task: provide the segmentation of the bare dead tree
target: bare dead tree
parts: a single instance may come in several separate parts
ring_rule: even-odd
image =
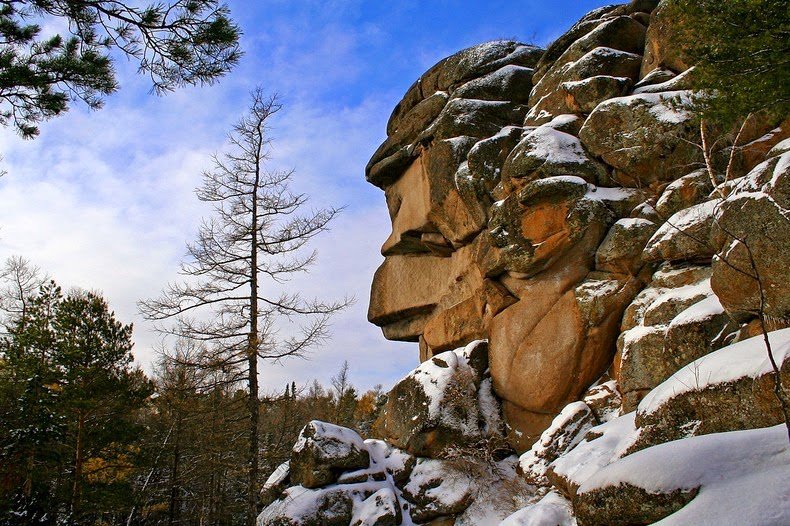
[[[790,441],[790,398],[782,384],[781,365],[777,363],[768,334],[770,330],[766,310],[765,283],[760,273],[749,239],[745,236],[739,236],[728,229],[717,220],[717,209],[726,200],[728,192],[723,191],[722,185],[735,179],[735,161],[737,154],[742,148],[741,139],[754,114],[750,113],[738,124],[734,137],[724,133],[711,142],[709,126],[704,118],[699,121],[700,143],[684,140],[700,149],[704,160],[704,168],[713,188],[713,193],[719,201],[715,206],[713,217],[714,224],[732,241],[743,246],[746,256],[747,265],[740,264],[732,258],[727,257],[723,254],[716,255],[719,261],[746,279],[754,282],[757,289],[758,304],[752,313],[759,323],[760,330],[772,370],[774,383],[774,394],[779,404]],[[654,211],[659,218],[681,234],[701,246],[710,246],[710,239],[701,238],[672,223],[670,218],[662,217],[653,206]],[[715,159],[720,154],[726,152],[726,167],[722,173],[717,169]]]
[[[270,170],[267,166],[270,156],[269,120],[282,108],[276,96],[266,97],[260,89],[253,91],[250,109],[233,128],[229,135],[230,151],[213,157],[213,168],[203,173],[203,184],[197,191],[198,199],[213,205],[214,215],[203,221],[195,242],[188,245],[188,260],[180,267],[186,281],[169,285],[159,298],[141,302],[139,308],[146,318],[157,321],[170,320],[175,322],[168,326],[158,325],[162,331],[203,343],[207,350],[196,365],[238,373],[227,376],[231,382],[244,378],[248,386],[249,431],[247,524],[253,526],[257,512],[258,479],[259,405],[258,360],[274,360],[303,355],[327,338],[329,317],[349,304],[349,299],[331,302],[305,298],[297,291],[276,292],[295,274],[306,272],[315,261],[316,253],[305,250],[312,237],[326,230],[340,210],[333,208],[305,211],[307,196],[290,191],[291,171]],[[279,323],[286,321],[299,328],[282,337]]]
[[[10,256],[6,260],[0,272],[0,309],[2,316],[0,331],[6,334],[9,323],[19,322],[23,323],[27,315],[30,300],[38,291],[40,287],[50,279],[48,275],[32,264],[22,256]]]

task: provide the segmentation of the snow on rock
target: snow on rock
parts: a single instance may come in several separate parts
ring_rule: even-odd
[[[364,445],[370,456],[370,464],[368,468],[343,473],[338,479],[339,483],[361,482],[368,480],[383,480],[389,475],[397,482],[403,482],[408,476],[415,460],[413,456],[408,453],[393,446],[382,440],[374,439],[366,439]]]
[[[547,472],[547,476],[554,486],[561,489],[567,495],[574,495],[577,488],[600,469],[622,456],[639,436],[634,423],[635,412],[632,412],[595,427],[589,430],[582,441],[574,448],[550,464]]]
[[[492,465],[487,466],[483,464],[476,466],[474,478],[475,482],[473,501],[463,513],[456,517],[455,526],[496,526],[506,517],[521,507],[524,501],[534,499],[535,488],[524,481],[518,473],[516,468],[518,460],[517,456],[510,456]]]
[[[417,522],[424,522],[438,517],[457,514],[463,511],[471,504],[477,484],[467,473],[455,467],[450,462],[426,458],[419,458],[410,476],[407,484],[402,487],[402,496],[413,505],[410,512],[411,518]]]
[[[589,407],[598,422],[604,423],[620,416],[620,411],[622,399],[615,380],[610,380],[597,384],[588,389],[584,396],[582,401]]]
[[[283,492],[287,487],[290,481],[290,470],[289,466],[290,462],[286,461],[279,465],[268,478],[261,489],[260,496],[260,500],[264,506],[269,504],[281,496]]]
[[[674,92],[681,91],[690,87],[691,81],[691,77],[696,68],[692,67],[679,74],[661,83],[638,86],[633,90],[633,95],[649,93],[659,94],[663,92]]]
[[[380,489],[363,501],[354,503],[353,511],[350,526],[393,526],[400,525],[402,521],[402,516],[400,506],[396,495],[393,489],[389,487],[385,487]]]
[[[711,317],[719,315],[725,312],[718,297],[713,294],[696,303],[684,310],[670,322],[670,328],[677,326],[698,322],[710,319]]]
[[[492,378],[485,378],[481,383],[478,392],[478,403],[483,421],[483,426],[482,431],[485,436],[491,436],[503,433],[504,425],[501,413],[501,406],[499,401],[494,394]]]
[[[351,494],[344,488],[335,486],[319,489],[309,489],[302,486],[294,486],[285,490],[283,498],[274,502],[265,508],[259,515],[257,519],[257,526],[309,526],[317,524],[322,524],[328,526],[347,526],[351,518],[351,514],[354,501]]]
[[[688,166],[701,157],[699,150],[692,144],[696,138],[696,129],[690,125],[691,113],[684,108],[691,96],[688,91],[680,90],[661,93],[645,93],[608,99],[597,105],[586,120],[579,133],[579,138],[590,153],[600,158],[615,170],[611,176],[622,185],[642,189],[655,181],[670,182],[683,174],[684,166]]]
[[[440,457],[443,450],[449,447],[479,440],[483,434],[481,427],[481,410],[478,391],[487,367],[487,345],[485,341],[475,341],[461,349],[441,353],[424,362],[394,386],[375,426],[378,434],[397,447],[419,456]],[[491,399],[483,395],[483,403],[490,403]],[[488,419],[492,410],[488,407]]]
[[[610,99],[601,103],[598,108],[617,105],[629,107],[640,105],[647,105],[651,114],[657,119],[662,122],[674,124],[682,123],[691,119],[693,115],[683,107],[690,105],[691,100],[689,91],[685,90],[679,90],[657,93],[641,93],[628,96]]]
[[[595,183],[607,174],[605,168],[588,154],[578,138],[554,127],[563,127],[564,122],[555,120],[529,131],[512,150],[503,164],[502,173],[502,181],[509,189],[511,185],[519,186],[518,180],[525,182],[550,177],[571,175],[580,177],[589,183]]]
[[[499,523],[499,526],[576,526],[577,523],[572,511],[571,503],[561,495],[555,491],[551,491],[544,496],[541,500],[534,504],[528,506],[508,516],[506,519]]]
[[[774,393],[775,379],[762,334],[722,348],[688,364],[650,392],[639,405],[635,421],[640,430],[640,436],[630,450],[636,451],[658,444],[691,436],[771,426],[783,421],[783,414]],[[782,329],[768,334],[776,362],[780,368],[783,383],[786,387],[790,382],[790,329]]]
[[[574,501],[574,508],[584,524],[644,523],[646,510],[655,513],[649,518],[661,526],[742,524],[777,525],[790,524],[790,487],[787,482],[790,471],[790,450],[787,443],[787,429],[783,424],[772,427],[714,434],[683,439],[655,446],[630,455],[603,468],[582,484]],[[637,493],[642,497],[637,507],[632,500]]]
[[[313,420],[303,428],[297,441],[293,448],[290,463],[291,480],[295,483],[311,488],[323,486],[335,480],[339,469],[367,468],[369,464],[369,454],[361,437],[355,432],[347,428],[324,422]]]
[[[717,207],[721,204],[721,200],[711,200],[682,210],[672,215],[656,232],[648,242],[643,255],[647,261],[670,261],[707,259],[713,255],[713,248],[708,241]]]
[[[703,357],[685,366],[663,383],[651,391],[639,404],[638,412],[642,415],[652,414],[669,400],[683,393],[691,391],[701,392],[716,385],[734,382],[744,378],[755,379],[773,372],[766,350],[762,334],[728,346]],[[772,344],[774,358],[780,366],[790,357],[790,328],[769,333],[769,340]]]
[[[530,149],[522,153],[549,163],[564,164],[568,163],[573,164],[582,164],[588,162],[589,158],[583,148],[579,139],[570,134],[559,131],[549,126],[541,126],[529,134],[530,140]]]
[[[529,483],[545,486],[549,484],[546,474],[549,464],[574,447],[583,439],[585,434],[595,423],[595,417],[586,403],[579,401],[566,405],[560,413],[554,419],[551,424],[541,435],[537,442],[525,453],[519,458],[519,468]]]

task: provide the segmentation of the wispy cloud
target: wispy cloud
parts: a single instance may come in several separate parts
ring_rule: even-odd
[[[135,65],[122,59],[117,62],[122,89],[107,100],[106,108],[94,113],[76,104],[68,114],[43,125],[40,138],[24,143],[8,129],[0,130],[1,167],[9,173],[0,180],[0,257],[20,253],[51,273],[62,285],[102,290],[121,321],[135,322],[136,360],[149,369],[157,336],[136,311],[137,300],[155,296],[168,281],[174,280],[186,241],[193,239],[200,217],[208,213],[192,194],[202,171],[210,165],[210,153],[222,149],[227,132],[247,106],[249,90],[259,84],[282,95],[286,106],[274,123],[274,167],[295,168],[297,189],[312,195],[315,206],[347,205],[330,232],[315,240],[320,259],[312,274],[294,283],[308,295],[335,298],[353,294],[358,301],[333,321],[333,339],[309,359],[263,366],[263,386],[277,390],[287,381],[307,382],[316,377],[325,383],[345,359],[350,362],[352,379],[362,389],[378,383],[389,385],[417,362],[416,345],[388,342],[366,320],[369,284],[380,258],[379,247],[390,231],[382,192],[364,182],[363,166],[383,136],[388,115],[402,93],[423,70],[448,53],[480,41],[506,37],[556,34],[582,13],[603,2],[565,0],[565,9],[539,2],[472,3],[460,10],[453,2],[370,3],[361,0],[328,2],[276,0],[264,3],[234,1],[230,6],[244,28],[245,58],[236,70],[216,86],[179,90],[165,97],[149,96],[146,79],[135,75]]]

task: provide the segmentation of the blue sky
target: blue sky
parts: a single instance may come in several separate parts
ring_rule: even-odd
[[[0,130],[1,167],[8,172],[0,181],[0,258],[19,253],[49,272],[61,285],[101,290],[122,321],[135,323],[136,361],[150,369],[156,335],[136,311],[136,300],[155,296],[168,281],[174,280],[187,241],[193,239],[200,217],[208,214],[192,193],[212,153],[222,149],[227,132],[247,106],[249,91],[257,85],[280,95],[285,107],[274,123],[274,167],[295,168],[297,189],[312,195],[315,206],[347,206],[331,230],[316,242],[320,260],[311,275],[293,284],[312,294],[324,297],[356,296],[356,304],[333,321],[333,339],[306,359],[263,365],[263,389],[279,390],[285,382],[326,381],[348,359],[352,381],[362,390],[379,383],[388,386],[418,363],[416,344],[387,342],[365,319],[371,276],[380,262],[379,247],[390,231],[382,192],[364,181],[364,165],[385,135],[385,125],[392,108],[415,79],[438,60],[465,47],[493,39],[512,38],[545,46],[590,10],[606,2],[572,0],[460,2],[389,2],[270,0],[228,3],[243,32],[244,57],[238,67],[215,86],[183,89],[164,97],[151,96],[145,78],[135,75],[135,65],[121,58],[116,62],[122,90],[107,99],[105,107],[95,113],[77,104],[64,116],[43,124],[40,138],[24,142],[9,129]]]

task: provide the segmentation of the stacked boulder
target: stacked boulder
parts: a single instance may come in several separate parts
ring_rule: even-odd
[[[694,66],[675,40],[665,1],[636,0],[590,12],[545,50],[511,41],[492,42],[461,51],[435,65],[410,88],[389,119],[388,136],[366,167],[367,180],[384,190],[393,230],[381,249],[386,259],[374,276],[368,317],[390,339],[418,342],[422,365],[394,387],[375,430],[380,440],[365,440],[314,423],[305,430],[289,467],[276,471],[266,493],[279,495],[262,513],[259,524],[499,524],[507,525],[714,524],[789,524],[785,479],[790,466],[785,422],[790,374],[790,120],[752,115],[737,133],[737,144],[704,159],[692,105]],[[473,469],[457,460],[471,456]]]
[[[518,452],[529,449],[567,404],[578,400],[605,375],[616,381],[624,412],[634,410],[643,396],[683,366],[730,343],[756,334],[760,307],[776,329],[787,325],[790,289],[786,262],[790,256],[787,222],[786,153],[790,122],[754,116],[740,130],[738,148],[713,154],[711,167],[703,159],[699,129],[691,109],[694,66],[674,40],[673,22],[660,1],[637,0],[592,11],[545,50],[510,41],[493,42],[467,49],[436,64],[410,88],[390,118],[387,138],[367,166],[367,179],[384,190],[394,229],[381,250],[386,259],[374,276],[368,317],[390,339],[419,342],[421,361],[479,338],[488,340],[492,384],[502,402],[508,440]]]
[[[262,501],[266,506],[258,518],[258,526],[290,525],[396,526],[401,524],[470,525],[480,524],[481,516],[504,516],[518,508],[514,496],[532,494],[516,474],[516,458],[505,442],[499,402],[493,394],[487,361],[486,341],[475,341],[464,348],[439,354],[416,368],[393,388],[375,426],[377,435],[385,439],[363,439],[353,430],[315,420],[305,426],[293,448],[290,461],[276,469],[262,489]]]

